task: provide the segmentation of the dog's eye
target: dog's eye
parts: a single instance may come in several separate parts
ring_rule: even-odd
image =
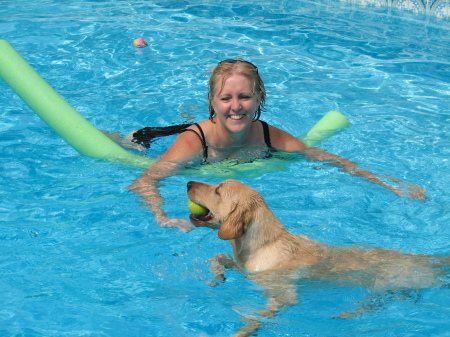
[[[216,195],[220,195],[220,186],[219,186],[215,188],[215,193]]]

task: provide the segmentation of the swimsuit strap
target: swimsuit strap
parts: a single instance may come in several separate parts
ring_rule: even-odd
[[[200,133],[200,135],[196,130],[192,129],[185,129],[181,132],[187,131],[194,132],[192,133],[196,134],[200,141],[202,145],[203,151],[203,163],[207,163],[208,153],[208,147],[206,144],[206,139],[204,133],[202,129],[198,123],[194,123],[193,125],[195,125],[198,129]],[[262,125],[263,129],[264,137],[265,142],[269,149],[272,149],[270,137],[269,127],[267,123],[263,121],[260,121]]]
[[[182,132],[187,131],[194,132],[192,133],[196,134],[200,141],[202,145],[203,153],[203,163],[205,163],[207,162],[208,154],[208,147],[206,144],[206,140],[202,129],[197,122],[192,125],[195,125],[199,130],[200,134],[196,131],[193,129],[187,129],[182,130]]]
[[[260,121],[262,125],[264,134],[264,138],[265,142],[269,149],[273,148],[272,147],[271,144],[269,128],[268,124],[264,121],[261,121],[260,119]]]
[[[136,143],[141,144],[148,148],[150,147],[150,142],[153,141],[153,138],[165,136],[183,132],[188,131],[192,132],[197,135],[202,145],[203,153],[203,163],[207,163],[208,153],[208,147],[206,144],[206,139],[204,133],[202,129],[198,123],[192,124],[182,124],[173,126],[163,127],[148,127],[138,130],[133,133],[133,137],[132,141]],[[266,144],[270,150],[273,150],[271,144],[269,128],[268,124],[265,122],[260,120],[263,128],[264,139]],[[198,128],[199,132],[193,129],[186,128],[192,125],[194,125]]]

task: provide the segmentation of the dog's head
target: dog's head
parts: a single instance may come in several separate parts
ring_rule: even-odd
[[[246,185],[235,180],[227,180],[223,182],[215,185],[191,181],[187,184],[189,199],[198,204],[210,210],[210,213],[204,216],[190,215],[190,220],[196,227],[208,227],[219,230],[218,237],[224,240],[228,240],[235,239],[245,234],[251,221],[253,220],[255,212],[261,202],[264,203],[262,196],[254,189]]]

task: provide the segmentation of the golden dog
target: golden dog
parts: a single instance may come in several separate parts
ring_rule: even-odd
[[[204,216],[191,215],[190,220],[195,226],[218,229],[219,239],[229,240],[232,245],[237,266],[249,272],[251,278],[268,289],[269,303],[265,311],[260,312],[262,316],[274,316],[280,308],[295,304],[297,300],[295,285],[296,280],[307,278],[335,280],[347,286],[361,286],[370,288],[379,292],[436,287],[446,285],[439,277],[446,277],[445,269],[450,263],[450,258],[424,255],[405,254],[398,251],[385,249],[352,247],[342,248],[325,245],[304,236],[297,236],[289,233],[269,208],[263,198],[256,190],[235,180],[228,180],[216,185],[212,185],[192,181],[188,183],[188,196],[192,201],[209,209],[210,213]],[[222,254],[217,256],[213,270],[216,274],[216,279],[223,280],[223,270],[233,264]],[[249,320],[249,326],[238,331],[238,336],[246,336],[257,330],[261,324],[256,320]],[[338,317],[349,318],[362,314],[374,308],[362,307],[351,313],[343,313]]]

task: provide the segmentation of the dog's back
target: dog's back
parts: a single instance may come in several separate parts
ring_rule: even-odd
[[[280,309],[297,303],[297,281],[322,280],[334,282],[339,287],[347,287],[362,286],[370,289],[381,295],[399,291],[403,293],[420,289],[449,286],[449,273],[450,257],[442,257],[408,254],[393,250],[374,248],[348,247],[344,248],[328,246],[303,236],[297,236],[289,233],[269,208],[261,195],[253,189],[237,181],[229,180],[217,185],[212,185],[194,182],[188,183],[188,194],[190,199],[212,211],[205,217],[190,217],[195,226],[203,226],[219,229],[218,235],[221,239],[229,240],[233,247],[235,258],[240,267],[249,271],[251,279],[264,287],[268,302],[266,309],[259,312],[261,316],[274,316]],[[337,317],[344,318],[356,317],[383,305],[377,302],[368,302],[352,312],[343,312]],[[242,328],[237,335],[248,336],[255,332],[261,325],[256,318],[247,326]],[[216,259],[215,271],[217,280],[224,280],[223,274],[225,265]]]

